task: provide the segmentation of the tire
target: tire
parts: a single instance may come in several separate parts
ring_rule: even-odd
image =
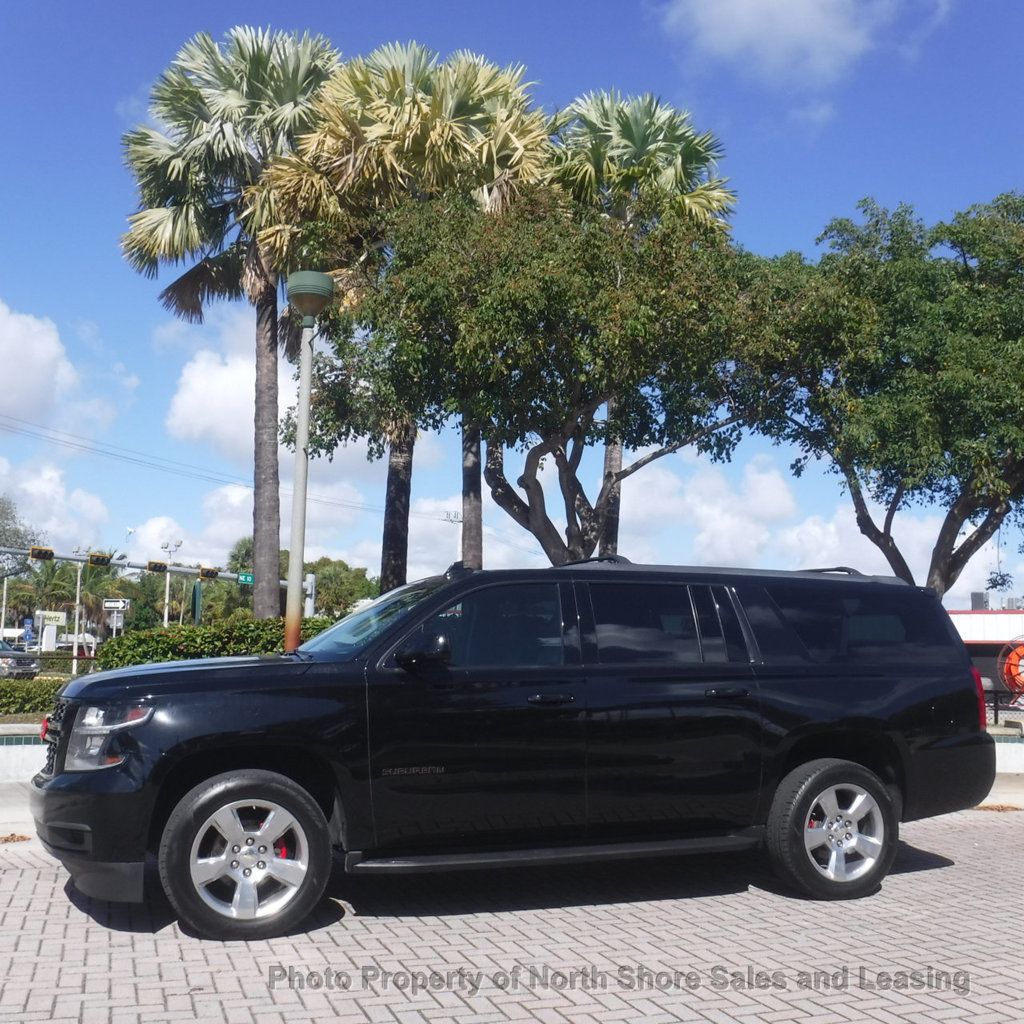
[[[286,776],[263,770],[243,770],[214,776],[191,789],[174,808],[163,831],[158,858],[160,878],[168,898],[180,918],[203,937],[222,939],[263,939],[289,932],[307,916],[322,897],[331,870],[332,856],[328,827],[323,812],[307,791]]]
[[[898,845],[898,816],[890,793],[878,777],[863,766],[847,760],[819,759],[798,766],[781,781],[775,793],[766,828],[767,849],[773,868],[782,881],[814,898],[824,900],[855,899],[874,892],[891,867]]]

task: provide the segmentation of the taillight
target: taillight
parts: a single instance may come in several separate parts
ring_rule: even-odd
[[[50,720],[50,716],[46,715],[42,720],[40,728],[40,739],[45,741],[48,732]]]
[[[971,673],[975,687],[977,700],[979,721],[979,728],[982,732],[987,730],[987,709],[985,693],[980,672],[976,667],[971,667]]]

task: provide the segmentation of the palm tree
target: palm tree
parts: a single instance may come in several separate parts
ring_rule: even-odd
[[[475,54],[459,52],[440,62],[437,54],[415,43],[387,45],[339,67],[316,100],[316,126],[297,142],[297,156],[276,161],[268,173],[264,188],[253,191],[254,206],[274,225],[260,236],[280,267],[288,264],[304,220],[311,219],[349,233],[352,219],[389,209],[410,197],[428,198],[453,189],[475,194],[484,210],[499,212],[513,200],[520,185],[543,180],[549,168],[550,125],[543,113],[532,108],[521,65],[502,68]],[[411,417],[392,426],[381,576],[381,591],[405,581],[408,544],[408,518],[415,426]],[[463,561],[472,568],[482,566],[480,424],[463,419]],[[341,286],[351,283],[350,267],[337,267]]]
[[[215,299],[248,299],[256,308],[256,365],[254,470],[255,604],[257,618],[279,615],[278,568],[280,517],[279,505],[277,347],[277,278],[255,240],[260,224],[241,217],[245,189],[257,182],[272,159],[292,151],[295,136],[310,127],[312,99],[337,64],[337,54],[321,36],[295,36],[247,27],[231,28],[222,46],[202,32],[183,47],[152,89],[151,112],[160,127],[140,126],[124,135],[125,157],[137,183],[140,203],[121,244],[132,267],[152,278],[162,264],[191,263],[190,267],[159,294],[164,307],[183,319],[201,322],[206,304]]]
[[[84,624],[98,624],[104,620],[103,601],[108,598],[118,598],[129,596],[132,588],[130,582],[118,574],[115,563],[110,566],[104,567],[86,565],[82,566],[81,591],[81,601]],[[74,581],[72,576],[71,601],[71,608],[73,611],[74,593]]]
[[[19,577],[12,577],[9,595],[10,604],[20,615],[32,617],[37,610],[58,610],[69,602],[73,604],[75,592],[75,576],[68,563],[52,560],[34,563]]]
[[[627,98],[613,91],[590,93],[579,98],[557,118],[557,147],[554,159],[554,179],[583,205],[594,207],[621,223],[624,230],[643,232],[660,210],[673,205],[700,223],[719,223],[735,203],[735,196],[713,172],[722,150],[713,134],[694,130],[688,113],[669,106],[650,94]],[[612,398],[607,404],[604,479],[606,485],[614,482],[622,467],[622,443],[613,430],[617,402]],[[617,553],[620,509],[619,485],[615,482],[599,550],[601,555]]]

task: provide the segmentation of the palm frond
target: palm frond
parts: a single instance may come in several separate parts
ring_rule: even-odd
[[[203,258],[161,291],[159,298],[164,308],[176,316],[189,322],[202,322],[205,304],[214,299],[235,299],[243,297],[241,283],[244,254],[242,247],[235,245],[213,256]]]
[[[131,266],[152,277],[162,264],[197,259],[196,264],[160,295],[167,307],[188,319],[201,318],[201,301],[222,295],[252,293],[262,262],[258,252],[246,262],[233,249],[239,226],[243,249],[273,217],[272,204],[251,202],[246,191],[258,184],[271,159],[293,152],[296,134],[312,125],[312,102],[337,65],[339,57],[323,37],[272,32],[266,28],[236,27],[221,44],[204,32],[189,40],[154,85],[150,107],[159,127],[141,126],[124,135],[125,159],[138,184],[139,210],[129,218],[129,227],[122,239],[122,249]],[[232,266],[240,276],[232,283],[224,278]]]
[[[639,197],[654,188],[660,190],[672,202],[691,212],[696,220],[706,222],[727,215],[736,198],[713,173],[723,150],[715,135],[694,129],[689,113],[674,108],[651,94],[625,98],[616,91],[586,93],[553,119],[556,147],[552,160],[552,178],[579,202],[596,205],[612,216],[627,218]]]

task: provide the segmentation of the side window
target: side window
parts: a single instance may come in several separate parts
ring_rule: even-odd
[[[958,657],[958,647],[937,603],[914,591],[893,587],[890,593],[873,589],[867,592],[833,586],[825,588],[771,583],[765,587],[744,587],[738,591],[751,625],[766,658],[778,662],[807,661],[815,663],[871,663],[942,664]]]
[[[589,585],[595,620],[599,658],[602,664],[645,663],[675,664],[700,662],[700,655],[695,618],[687,586],[678,584],[640,584],[597,583]]]
[[[716,586],[693,585],[690,587],[699,627],[703,659],[706,663],[749,662],[749,654],[731,601],[724,587]]]
[[[562,615],[557,584],[513,584],[490,587],[468,594],[461,601],[432,617],[423,627],[427,634],[445,633],[452,645],[452,668],[558,666],[563,665]]]

